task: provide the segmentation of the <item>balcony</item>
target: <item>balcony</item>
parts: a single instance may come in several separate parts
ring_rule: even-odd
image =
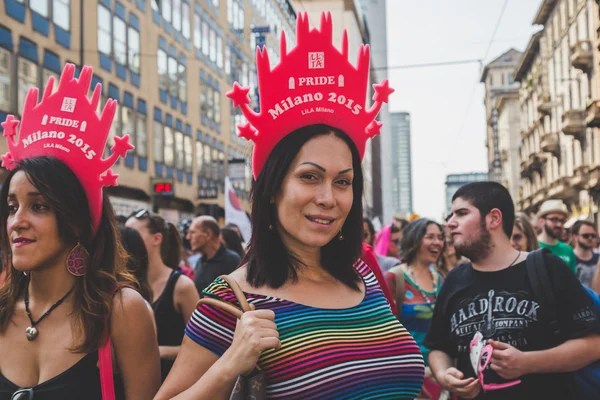
[[[530,154],[529,159],[529,169],[533,172],[538,172],[540,175],[542,172],[542,168],[546,161],[547,160],[541,157],[536,153],[537,154]]]
[[[529,161],[530,160],[526,160],[521,162],[520,167],[521,177],[525,179],[530,179],[532,176],[532,172],[530,168]]]
[[[541,136],[540,147],[542,151],[546,153],[550,153],[556,156],[560,155],[560,147],[559,138],[557,133],[546,133]]]
[[[587,127],[600,127],[600,100],[591,100],[589,104],[586,109],[586,123]]]
[[[586,188],[588,181],[588,172],[589,170],[587,166],[582,165],[575,168],[571,177],[569,177],[569,184],[572,189],[582,190]]]
[[[547,115],[551,113],[552,109],[555,105],[551,100],[551,99],[550,95],[546,93],[547,94],[542,94],[538,99],[538,104],[537,108],[539,113],[543,116]]]
[[[585,111],[581,110],[570,110],[565,112],[562,116],[562,131],[565,135],[569,135],[575,137],[575,139],[580,140],[584,139],[586,124],[586,116]]]
[[[571,48],[571,65],[575,68],[586,72],[590,70],[593,64],[593,55],[591,42],[587,40],[583,40],[575,43]]]

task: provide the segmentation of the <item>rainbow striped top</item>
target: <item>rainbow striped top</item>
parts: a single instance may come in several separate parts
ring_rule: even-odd
[[[265,375],[267,398],[275,399],[414,399],[420,392],[424,377],[424,364],[422,355],[414,339],[393,315],[375,276],[366,264],[359,260],[355,266],[365,283],[366,293],[361,303],[354,307],[345,309],[320,309],[269,296],[246,293],[248,301],[258,309],[273,309],[282,346],[279,351],[271,349],[263,352],[257,363]],[[211,306],[202,303],[194,312],[186,328],[186,333],[191,339],[220,356],[225,352],[232,342],[236,323],[234,316]],[[234,294],[225,281],[217,279],[203,291],[203,296],[210,296],[237,304]]]

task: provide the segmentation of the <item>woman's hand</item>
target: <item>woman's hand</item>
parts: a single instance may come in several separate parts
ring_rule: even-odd
[[[229,365],[235,366],[236,371],[241,375],[248,374],[253,371],[260,356],[263,351],[269,349],[273,348],[278,350],[281,346],[276,325],[274,321],[275,313],[271,310],[255,310],[252,304],[253,311],[245,312],[239,320],[238,320],[232,343],[228,350],[223,354],[222,358],[227,360]]]

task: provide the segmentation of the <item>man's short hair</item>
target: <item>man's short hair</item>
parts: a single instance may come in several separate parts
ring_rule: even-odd
[[[502,224],[503,230],[507,237],[511,238],[515,216],[514,204],[509,192],[504,186],[496,182],[488,181],[481,182],[476,182],[468,183],[460,187],[453,196],[452,201],[458,198],[468,201],[479,210],[482,219],[493,209],[497,209],[501,211],[502,215]]]
[[[215,237],[219,237],[220,235],[220,228],[217,222],[213,217],[207,216],[201,216],[200,218],[199,216],[200,222],[199,227],[203,230],[207,230],[211,232]]]
[[[581,227],[585,225],[590,227],[595,230],[596,229],[594,224],[590,221],[586,220],[577,220],[570,230],[572,230],[572,234],[578,235]]]

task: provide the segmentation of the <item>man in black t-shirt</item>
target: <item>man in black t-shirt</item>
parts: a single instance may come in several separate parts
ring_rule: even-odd
[[[493,182],[476,182],[461,187],[453,197],[452,211],[448,224],[456,249],[473,262],[451,270],[442,286],[429,330],[424,343],[430,349],[429,364],[434,376],[443,387],[465,399],[571,399],[574,381],[571,371],[577,370],[600,358],[600,321],[593,311],[592,301],[574,275],[562,260],[552,254],[543,256],[559,304],[557,311],[562,336],[560,345],[552,348],[552,340],[546,315],[535,296],[528,279],[525,264],[527,254],[513,249],[510,242],[514,219],[514,206],[508,191],[500,184]],[[482,390],[478,365],[486,365],[469,346],[476,334],[483,336],[483,342],[492,346],[493,350],[488,367],[482,370],[483,382],[487,391]],[[518,384],[500,389],[490,389],[489,384],[501,385],[518,380]]]
[[[594,252],[597,236],[596,230],[593,222],[586,220],[580,220],[575,223],[572,228],[572,232],[574,247],[574,251],[576,258],[576,271],[579,281],[585,286],[591,288],[594,275],[596,271],[599,258],[599,254]]]

